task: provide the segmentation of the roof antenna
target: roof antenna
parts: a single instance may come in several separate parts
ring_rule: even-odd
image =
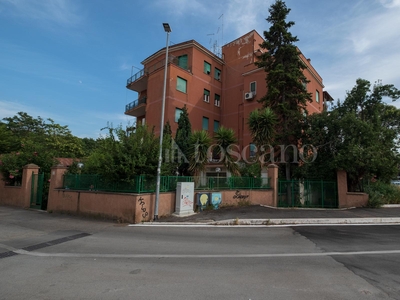
[[[222,15],[219,17],[219,21],[221,18],[221,44],[220,42],[221,48],[221,53],[222,51],[222,46],[224,45],[223,36],[224,19],[223,16],[225,14],[220,14]],[[222,57],[222,52],[221,55]]]

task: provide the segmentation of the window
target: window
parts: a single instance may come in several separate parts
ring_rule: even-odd
[[[175,122],[179,122],[178,121],[182,112],[182,109],[176,108],[175,111]]]
[[[214,121],[214,132],[217,132],[219,128],[219,121],[215,120]]]
[[[217,68],[215,68],[214,77],[216,80],[220,80],[221,78],[221,70],[220,70]]]
[[[302,82],[303,86],[305,91],[307,91],[307,81],[305,80],[303,81]]]
[[[184,54],[186,55],[179,56],[178,59],[178,66],[186,70],[188,69],[188,55]]]
[[[205,102],[209,103],[210,93],[210,91],[206,89],[204,89],[204,98],[203,96],[204,102]]]
[[[186,93],[187,89],[187,81],[184,79],[180,77],[177,77],[177,85],[176,89],[181,92]]]
[[[250,92],[252,92],[254,96],[256,93],[256,82],[254,81],[255,82],[251,82],[250,85]]]
[[[319,92],[317,89],[316,94],[316,102],[319,103],[320,102],[319,97]]]
[[[208,131],[208,129],[209,119],[207,117],[203,117],[202,122],[202,129]]]
[[[215,98],[214,102],[215,106],[220,107],[220,95],[216,94],[215,93]]]
[[[250,158],[254,158],[256,155],[256,148],[255,144],[250,144],[249,147],[249,154]]]
[[[207,63],[209,62],[204,61],[204,73],[208,74],[208,76],[211,72],[211,64]]]

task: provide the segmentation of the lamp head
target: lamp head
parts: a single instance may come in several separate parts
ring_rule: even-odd
[[[170,27],[169,23],[163,23],[163,25],[165,32],[169,32],[168,33],[172,31]]]

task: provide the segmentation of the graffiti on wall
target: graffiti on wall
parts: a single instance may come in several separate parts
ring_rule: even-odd
[[[243,195],[241,191],[237,190],[234,195],[233,198],[234,199],[241,200],[245,200],[250,196],[248,195]]]
[[[146,202],[145,204],[144,198],[140,197],[138,200],[140,207],[141,205],[142,214],[142,218],[146,218],[149,214],[147,211],[146,207],[145,209]]]

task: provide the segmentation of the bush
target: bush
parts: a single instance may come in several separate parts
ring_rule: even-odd
[[[379,207],[385,204],[400,204],[400,188],[396,186],[382,182],[378,181],[374,183],[370,183],[365,189],[365,192],[369,194],[369,198],[368,207]]]

